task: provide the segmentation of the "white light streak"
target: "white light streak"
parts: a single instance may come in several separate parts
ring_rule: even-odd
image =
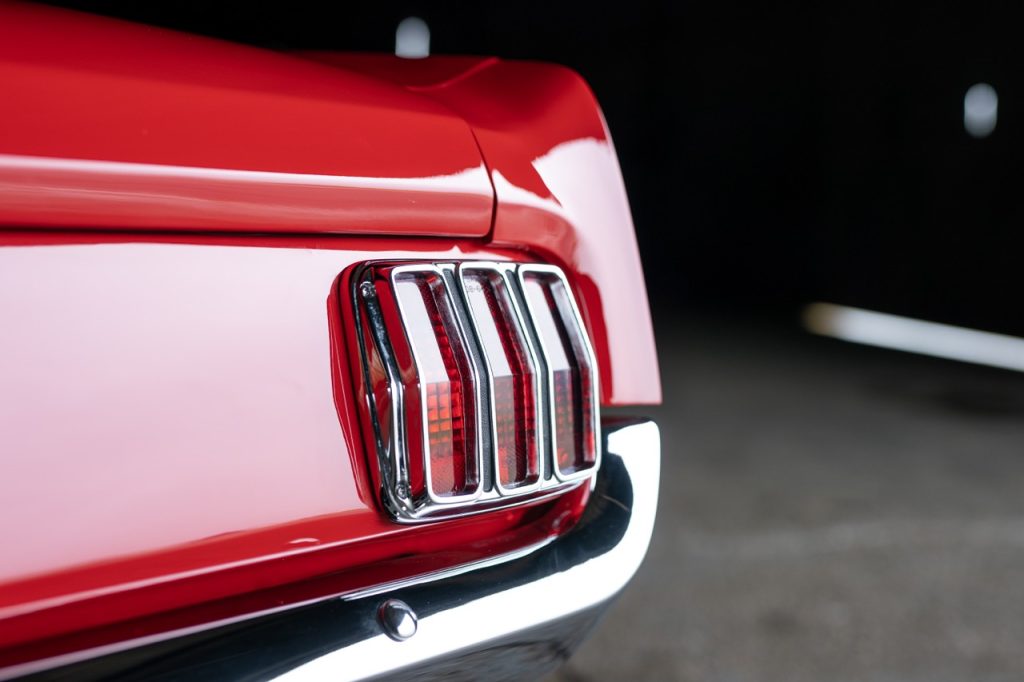
[[[972,136],[978,138],[984,138],[991,134],[996,127],[998,115],[998,96],[995,89],[991,85],[984,83],[977,83],[968,89],[964,98],[964,125],[967,132]]]
[[[804,326],[811,332],[852,342],[1024,372],[1024,339],[1006,335],[963,328],[861,309],[825,303],[813,303],[804,310]]]
[[[409,58],[423,58],[430,55],[430,31],[426,22],[417,17],[408,17],[400,22],[396,31],[396,41],[395,54],[400,57]]]

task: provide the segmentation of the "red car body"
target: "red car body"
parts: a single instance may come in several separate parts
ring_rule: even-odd
[[[269,615],[451,576],[561,542],[596,503],[591,488],[583,485],[560,497],[465,518],[420,525],[397,525],[377,505],[359,413],[356,338],[346,279],[353,266],[373,260],[474,260],[551,263],[562,267],[572,286],[597,357],[601,408],[656,404],[660,389],[649,310],[628,204],[611,139],[591,92],[577,74],[557,66],[466,57],[417,59],[329,53],[282,54],[53,8],[5,3],[0,14],[0,343],[0,678],[29,674],[117,674],[123,668],[73,668],[107,657]],[[345,675],[382,674],[397,668],[382,664]],[[657,443],[645,475],[657,485]]]

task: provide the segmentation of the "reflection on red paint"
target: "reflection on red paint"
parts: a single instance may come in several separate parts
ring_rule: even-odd
[[[153,237],[87,237],[0,232],[0,378],[0,431],[4,435],[2,494],[5,512],[0,518],[0,641],[11,642],[302,579],[364,559],[376,560],[417,551],[432,552],[498,533],[511,521],[504,513],[472,524],[456,521],[437,524],[438,532],[424,533],[389,522],[359,490],[369,488],[358,425],[350,413],[357,402],[346,362],[354,328],[337,299],[338,275],[354,263],[393,255],[411,259],[505,258],[510,254],[449,245],[431,252],[409,241],[244,239],[194,237],[166,244]],[[193,585],[186,593],[168,587],[183,580]],[[317,544],[293,544],[295,538],[317,538]],[[63,245],[61,239],[80,239],[88,243]]]
[[[4,92],[3,124],[0,128],[0,224],[29,227],[360,233],[485,236],[490,227],[494,194],[468,124],[437,103],[396,86],[274,52],[38,5],[11,3],[0,5],[0,83]]]
[[[530,250],[544,260],[562,267],[570,276],[599,361],[601,399],[604,404],[653,404],[661,401],[660,379],[645,284],[627,198],[614,148],[593,94],[579,75],[561,66],[493,60],[482,62],[453,78],[452,69],[466,64],[438,59],[434,68],[391,57],[318,53],[316,59],[397,83],[409,83],[416,92],[434,99],[463,116],[473,129],[491,173],[497,199],[492,238],[494,245]]]

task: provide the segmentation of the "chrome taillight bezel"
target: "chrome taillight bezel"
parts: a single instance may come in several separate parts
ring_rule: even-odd
[[[421,416],[421,433],[423,452],[424,486],[426,495],[432,505],[463,505],[479,498],[483,491],[483,473],[482,442],[478,414],[480,401],[477,394],[481,379],[478,366],[471,353],[467,363],[472,378],[475,407],[474,418],[477,422],[477,426],[474,430],[473,454],[478,478],[472,492],[460,495],[441,495],[435,490],[432,477],[428,422],[425,416]],[[389,270],[390,285],[394,288],[404,276],[413,276],[425,274],[437,277],[442,283],[444,296],[453,316],[459,321],[454,330],[460,338],[460,343],[468,349],[470,344],[463,321],[444,272],[440,267],[430,264],[414,264],[395,267]],[[419,382],[419,394],[421,410],[426,415],[428,401],[426,387],[423,382]],[[407,336],[407,342],[417,368],[424,366],[422,360],[418,355],[416,346]],[[403,319],[408,319],[408,309],[401,297],[395,295],[395,301]],[[406,425],[403,419],[402,427],[404,431]]]
[[[493,484],[502,496],[509,497],[528,494],[541,488],[548,476],[547,456],[547,440],[544,425],[545,413],[542,400],[543,364],[539,358],[533,333],[524,314],[523,302],[519,298],[515,283],[516,265],[493,262],[467,262],[457,265],[457,279],[464,303],[468,298],[466,278],[473,272],[489,272],[498,276],[505,287],[511,303],[513,322],[520,330],[525,347],[525,351],[537,379],[533,383],[533,399],[534,424],[538,427],[535,436],[539,472],[535,483],[507,487],[502,483],[495,451],[497,434],[494,372],[487,351],[483,349],[480,330],[481,323],[470,305],[466,305],[472,327],[485,369],[489,402],[488,412],[491,417],[489,432],[491,438],[490,459]]]
[[[599,373],[595,354],[571,287],[563,271],[556,266],[537,264],[525,264],[517,267],[516,272],[520,294],[530,318],[535,320],[537,312],[533,304],[525,293],[527,277],[533,273],[550,276],[559,280],[567,295],[566,300],[569,307],[569,320],[577,327],[581,353],[589,366],[592,388],[589,401],[591,406],[590,415],[594,447],[594,462],[590,467],[568,474],[564,473],[558,465],[554,454],[557,449],[557,436],[553,426],[555,422],[555,399],[553,383],[553,372],[549,364],[545,362],[546,405],[548,406],[548,423],[551,427],[549,437],[550,465],[555,476],[564,483],[589,479],[600,466],[601,452],[599,427],[600,423],[599,392],[598,387]],[[542,338],[534,331],[536,335],[535,342],[540,349],[540,357],[549,357],[549,353]]]
[[[372,432],[382,505],[396,521],[408,523],[458,517],[538,500],[567,491],[595,477],[600,465],[600,435],[594,465],[570,476],[563,475],[555,460],[551,379],[540,338],[533,326],[530,304],[522,290],[522,273],[539,272],[558,277],[565,287],[579,333],[593,371],[590,401],[595,425],[599,425],[599,393],[595,360],[587,331],[564,273],[555,266],[489,261],[378,262],[365,264],[352,273],[352,292],[364,396]],[[400,277],[422,275],[437,277],[443,287],[445,299],[457,323],[457,330],[472,374],[475,424],[474,454],[478,475],[477,487],[470,495],[438,495],[431,484],[424,382],[419,381],[421,364],[405,327],[406,311],[394,288]],[[477,271],[497,277],[508,294],[514,324],[518,326],[536,380],[532,381],[535,434],[539,473],[536,482],[512,487],[503,486],[497,460],[494,385],[490,362],[481,342],[478,319],[467,301],[466,278]],[[411,353],[418,384],[425,494],[411,495],[409,438],[406,414],[406,388],[392,343],[394,319],[390,329],[381,308],[379,286],[387,287],[397,309],[404,336],[402,341]],[[389,406],[378,406],[374,391],[370,363],[378,361],[384,370]]]

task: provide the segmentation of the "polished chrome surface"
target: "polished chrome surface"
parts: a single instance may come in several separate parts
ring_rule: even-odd
[[[594,466],[570,475],[563,474],[556,465],[552,423],[554,410],[550,372],[542,343],[534,327],[529,302],[522,290],[523,275],[533,272],[556,276],[564,286],[592,369],[592,419],[599,425],[599,391],[596,359],[572,290],[560,268],[548,265],[468,261],[406,264],[386,263],[368,264],[353,278],[353,298],[356,323],[368,329],[385,369],[391,400],[390,416],[383,416],[374,402],[372,392],[367,389],[367,400],[375,430],[377,457],[382,482],[381,499],[388,512],[400,523],[414,523],[476,514],[497,508],[537,501],[568,490],[595,477],[602,461],[599,437]],[[425,273],[439,277],[459,327],[460,340],[466,348],[477,388],[474,392],[476,421],[475,453],[482,483],[473,494],[454,497],[436,496],[430,488],[429,456],[425,456],[427,495],[415,500],[409,494],[409,455],[405,418],[405,389],[373,284],[376,268],[387,271],[389,287],[402,275]],[[475,270],[497,272],[508,289],[517,323],[521,325],[528,355],[538,370],[534,384],[538,451],[541,474],[536,484],[508,488],[500,485],[495,448],[493,381],[465,295],[464,273]],[[359,333],[364,383],[370,387],[368,351]],[[426,443],[425,391],[421,383],[422,426]],[[388,438],[382,437],[381,419],[389,419]],[[401,302],[395,299],[401,313]]]
[[[396,641],[405,641],[417,633],[417,616],[405,602],[397,599],[388,599],[381,603],[377,613],[379,621],[385,633]]]
[[[382,435],[379,412],[376,408],[369,388],[371,384],[367,354],[362,335],[358,334],[365,386],[367,386],[367,401],[373,423],[378,464],[382,481],[381,492],[384,505],[396,519],[415,518],[417,513],[409,494],[409,476],[405,454],[407,450],[405,428],[402,416],[404,412],[404,389],[399,370],[378,305],[375,289],[370,281],[363,281],[358,285],[354,310],[356,321],[369,326],[374,345],[381,358],[386,373],[393,406],[390,414],[387,440]],[[365,316],[359,312],[365,310]]]
[[[428,505],[464,505],[480,497],[483,487],[479,480],[472,492],[463,495],[443,496],[436,493],[432,486],[429,425],[427,415],[428,396],[425,382],[419,381],[421,411],[421,437],[423,445],[423,466]],[[439,279],[448,305],[458,320],[457,305],[454,299],[453,292],[440,268],[429,263],[395,267],[390,274],[391,283],[393,287],[405,276],[410,275],[431,274]],[[474,414],[478,422],[474,430],[475,440],[472,444],[472,455],[476,462],[476,469],[478,476],[483,469],[481,430],[479,422],[480,406],[479,395],[475,387],[480,384],[481,378],[477,373],[477,367],[470,356],[471,382],[474,387]],[[457,324],[456,328],[463,348],[468,348],[470,344],[464,324]],[[415,344],[409,343],[418,375],[423,364]],[[403,320],[407,320],[409,316],[401,298],[396,295],[395,299]],[[400,419],[401,428],[405,430],[406,424],[404,419]],[[394,412],[398,413],[400,404],[397,400]],[[403,482],[408,486],[408,479]]]
[[[516,270],[519,287],[529,318],[537,316],[529,299],[525,294],[525,278],[531,273],[551,275],[559,279],[566,292],[574,321],[578,328],[584,352],[590,365],[592,385],[590,403],[592,407],[591,419],[595,429],[599,427],[600,422],[599,403],[599,373],[595,353],[572,289],[563,272],[560,268],[550,265],[528,264],[519,266]],[[597,449],[593,466],[570,474],[563,473],[555,460],[557,450],[556,435],[551,427],[548,440],[552,471],[559,480],[567,482],[589,479],[601,465],[601,454],[600,439],[596,438]],[[553,386],[553,371],[545,361],[548,418],[546,422],[550,425],[554,424],[555,401]],[[539,356],[547,358],[549,354],[542,339],[539,334],[535,334],[535,342],[540,349]]]
[[[514,633],[532,630],[601,607],[614,597],[632,577],[646,554],[655,518],[660,470],[660,435],[655,423],[643,421],[605,429],[607,460],[585,517],[566,536],[527,557],[513,561],[477,574],[478,580],[452,578],[459,597],[448,600],[452,607],[421,616],[416,637],[399,643],[382,634],[353,643],[301,665],[277,679],[293,682],[320,680],[355,680],[394,675],[400,677],[431,661],[487,650]],[[405,599],[415,606],[417,602],[410,596]],[[428,593],[419,597],[429,604]]]
[[[364,590],[127,642],[5,670],[1,678],[35,673],[33,679],[93,680],[118,679],[282,679],[288,682],[322,680],[408,679],[501,680],[537,679],[569,657],[615,596],[632,577],[646,553],[654,523],[660,471],[660,437],[654,422],[621,418],[602,423],[606,457],[585,512],[573,528],[557,539],[482,563],[458,567]],[[415,635],[400,642],[382,630],[381,605],[401,601],[418,619]],[[398,619],[395,632],[409,633],[409,624]]]
[[[491,443],[496,443],[497,437],[494,374],[488,358],[489,354],[483,350],[478,321],[472,307],[468,305],[467,278],[470,272],[490,272],[498,275],[506,288],[512,303],[514,322],[520,328],[526,346],[525,350],[535,371],[533,385],[534,423],[538,428],[536,443],[539,471],[538,481],[530,485],[503,487],[498,470],[498,454],[496,446],[492,446],[489,453],[494,485],[501,496],[513,496],[526,494],[541,488],[549,477],[548,473],[552,467],[549,460],[544,416],[546,401],[541,382],[542,364],[520,299],[514,283],[516,265],[508,263],[484,262],[470,262],[457,265],[457,279],[459,290],[468,311],[471,324],[482,359],[487,379],[487,390],[489,397],[488,412],[490,416],[490,429]]]

